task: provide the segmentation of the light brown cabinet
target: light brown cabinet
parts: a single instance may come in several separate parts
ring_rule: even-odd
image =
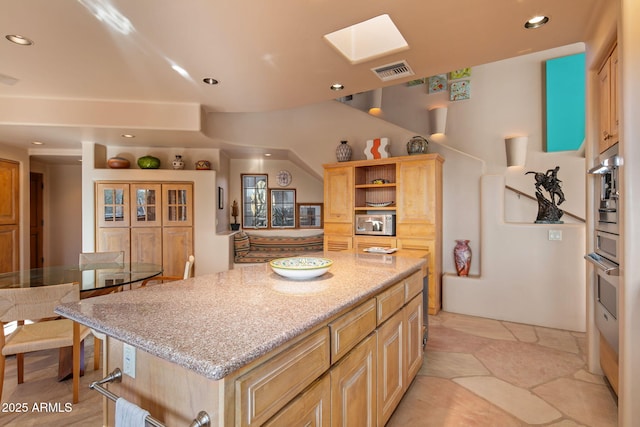
[[[152,414],[160,414],[166,425],[182,425],[199,410],[205,410],[217,420],[220,426],[244,427],[258,425],[275,426],[369,427],[382,426],[387,422],[421,366],[423,359],[422,334],[422,271],[416,271],[368,299],[332,317],[322,324],[219,380],[210,380],[178,365],[143,351],[136,351],[137,369],[135,379],[125,374],[121,383],[109,384],[111,391],[149,409]],[[122,365],[123,346],[119,340],[107,337],[107,372]],[[109,403],[104,425],[113,425],[114,405]],[[381,317],[377,313],[381,308],[384,312]],[[375,319],[383,319],[379,325]]]
[[[324,164],[324,219],[325,249],[331,251],[355,249],[360,252],[367,247],[380,246],[390,246],[405,249],[426,251],[430,254],[428,263],[429,303],[428,314],[437,314],[441,308],[442,224],[442,165],[445,160],[436,153],[383,159]],[[362,213],[383,213],[396,214],[396,236],[377,236],[355,235],[355,215]]]
[[[603,152],[610,147],[619,141],[619,133],[618,128],[619,124],[618,103],[618,61],[617,46],[615,46],[603,65],[598,74],[599,90],[600,129],[599,146],[599,152]]]
[[[182,276],[185,263],[189,255],[193,254],[193,189],[191,183],[135,182],[131,183],[113,182],[97,182],[96,187],[96,213],[97,217],[96,244],[96,251],[125,251],[125,261],[159,264],[163,266],[163,274],[167,276]]]
[[[349,427],[356,426],[373,427],[377,425],[376,404],[377,377],[376,332],[365,339],[334,367],[330,370],[331,386],[331,427]]]

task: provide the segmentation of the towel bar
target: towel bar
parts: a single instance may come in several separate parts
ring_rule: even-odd
[[[122,377],[122,373],[119,368],[115,368],[109,375],[101,380],[91,383],[89,388],[97,391],[114,402],[120,397],[103,387],[102,384],[114,382],[115,383],[121,382]],[[200,411],[189,427],[210,427],[210,419],[208,415],[205,411]],[[165,424],[150,416],[146,416],[146,423],[155,427],[165,427]]]

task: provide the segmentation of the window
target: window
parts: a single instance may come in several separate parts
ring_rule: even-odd
[[[296,194],[295,189],[289,189],[285,190],[279,189],[270,190],[271,211],[270,220],[270,226],[274,228],[296,228]]]
[[[267,191],[268,185],[268,176],[264,174],[255,175],[251,174],[242,174],[242,228],[268,228],[268,223],[267,216],[268,208]]]
[[[297,210],[298,228],[323,228],[322,213],[323,203],[297,203]]]

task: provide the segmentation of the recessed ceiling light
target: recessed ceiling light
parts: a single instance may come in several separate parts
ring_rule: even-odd
[[[343,85],[339,83],[335,83],[330,86],[331,90],[335,91],[339,91],[344,89],[344,85]]]
[[[34,43],[33,41],[26,37],[19,35],[5,35],[6,39],[13,43],[20,45],[27,46],[33,45]]]
[[[215,85],[219,83],[219,81],[213,78],[205,78],[204,77],[203,82],[210,85]]]
[[[35,145],[44,145],[44,143],[39,141],[32,141],[32,144]]]
[[[265,153],[264,156],[266,157],[270,157],[273,155],[270,153]]]
[[[135,138],[135,135],[131,134],[122,134],[121,137],[126,138]]]
[[[533,29],[538,28],[544,25],[549,22],[549,18],[547,16],[539,15],[533,17],[527,21],[523,26],[527,29]]]

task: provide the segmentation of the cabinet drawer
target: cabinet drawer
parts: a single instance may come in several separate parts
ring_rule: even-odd
[[[348,313],[337,319],[329,325],[331,336],[331,363],[333,364],[354,347],[371,332],[376,328],[376,299],[371,299]]]
[[[405,286],[403,280],[380,294],[376,297],[377,303],[377,324],[379,325],[390,317],[404,305],[405,295]]]
[[[327,374],[305,391],[266,423],[264,427],[293,426],[330,427],[331,417],[330,398],[331,394],[330,383],[330,376]]]
[[[330,367],[329,329],[325,327],[249,372],[238,379],[235,384],[236,392],[236,426],[243,426],[261,425],[282,408],[298,394],[323,374]]]
[[[405,303],[409,302],[412,298],[423,290],[423,278],[421,272],[416,272],[411,275],[407,278],[403,280],[405,288],[405,300],[404,298]]]

